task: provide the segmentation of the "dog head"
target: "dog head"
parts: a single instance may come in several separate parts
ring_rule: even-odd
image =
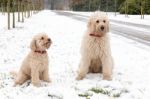
[[[100,37],[104,36],[108,31],[109,33],[109,21],[107,15],[103,12],[95,11],[97,12],[93,12],[95,13],[90,17],[88,22],[88,26],[87,26],[90,32],[90,34],[88,35]]]
[[[49,48],[52,43],[51,39],[45,34],[37,34],[39,35],[35,35],[32,40],[30,46],[31,50],[36,51],[36,50],[43,51],[44,51]]]

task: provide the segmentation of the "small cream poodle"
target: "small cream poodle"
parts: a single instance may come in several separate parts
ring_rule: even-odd
[[[103,75],[103,79],[106,80],[111,80],[112,78],[113,60],[111,54],[111,52],[109,38],[108,34],[109,30],[109,21],[106,14],[103,12],[96,11],[90,18],[88,22],[87,29],[84,35],[81,45],[81,58],[78,70],[76,79],[79,80],[83,79],[86,75],[88,73],[102,73]]]
[[[30,79],[31,79],[31,83],[35,86],[39,86],[40,83],[38,82],[41,80],[48,82],[50,82],[49,73],[48,62],[49,64],[48,58],[48,54],[46,50],[49,48],[52,42],[50,38],[45,34],[37,34],[39,35],[35,35],[31,42],[30,46],[31,50],[27,56],[24,60],[20,69],[18,73],[12,72],[11,73],[14,77],[15,75],[15,84],[14,86],[23,84],[26,81]]]

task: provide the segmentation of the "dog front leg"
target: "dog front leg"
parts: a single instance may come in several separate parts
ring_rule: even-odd
[[[49,76],[48,69],[47,69],[43,72],[42,79],[47,82],[51,82],[51,79],[50,81]]]
[[[102,67],[103,79],[106,80],[111,80],[112,78],[112,73],[113,65],[113,61],[111,57],[112,56],[107,56],[103,55],[102,60]]]
[[[39,78],[39,73],[37,69],[32,69],[31,72],[31,81],[34,86],[39,86],[40,83],[38,82],[40,81]]]
[[[89,70],[89,67],[91,62],[89,58],[87,57],[83,58],[82,58],[79,65],[78,73],[76,79],[77,80],[81,80],[85,77]]]

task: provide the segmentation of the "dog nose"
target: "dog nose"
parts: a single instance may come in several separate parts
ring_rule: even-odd
[[[104,30],[104,26],[101,26],[101,30]]]
[[[51,41],[49,37],[48,40],[49,41]]]

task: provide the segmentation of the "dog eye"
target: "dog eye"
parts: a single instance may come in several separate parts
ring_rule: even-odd
[[[99,20],[97,20],[96,23],[99,23]]]
[[[107,21],[103,20],[104,23]]]
[[[44,37],[41,37],[41,40],[44,40]]]

